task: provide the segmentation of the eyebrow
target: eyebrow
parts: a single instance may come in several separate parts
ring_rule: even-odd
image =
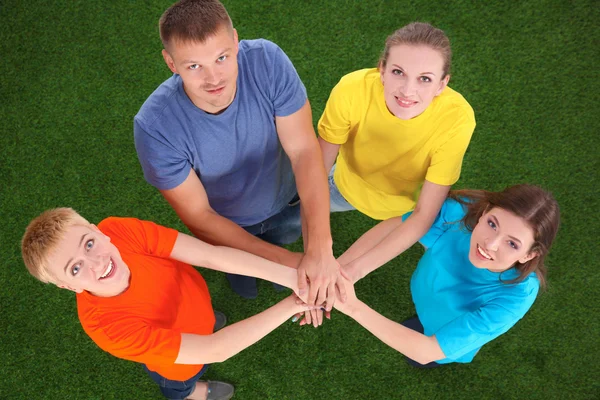
[[[499,227],[500,227],[500,225],[497,218],[493,215],[490,215],[490,216],[493,220],[494,223]],[[509,235],[507,236],[520,244],[522,244],[522,242],[517,238],[513,236]]]
[[[199,62],[192,60],[184,60],[183,59],[182,64],[200,64]],[[217,57],[218,58],[225,54],[226,53],[232,50],[230,49],[232,48],[227,48],[221,52]]]
[[[71,263],[73,260],[73,258],[69,259],[63,270],[65,274],[67,273],[66,271],[68,267]],[[78,248],[81,247],[82,242],[83,244],[84,239],[88,234],[89,233],[85,233],[84,236],[83,234],[78,245]]]
[[[431,75],[436,76],[436,74],[432,72],[423,72],[417,75]],[[396,64],[392,64],[392,66],[394,66],[400,69],[404,69],[402,67]]]

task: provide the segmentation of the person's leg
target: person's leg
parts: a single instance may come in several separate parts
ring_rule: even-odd
[[[294,243],[300,237],[301,233],[300,210],[299,197],[296,195],[283,210],[262,222],[251,226],[243,227],[246,231],[260,239],[279,246],[286,244]],[[227,274],[227,278],[233,290],[242,297],[250,299],[256,298],[258,294],[256,283],[256,278],[242,275],[232,274]],[[277,290],[282,290],[286,288],[275,283],[274,286]]]
[[[196,391],[196,398],[202,398],[202,385],[200,385],[199,392],[196,384],[198,380],[206,371],[209,365],[205,364],[203,368],[195,375],[189,379],[184,381],[179,381],[167,379],[156,372],[149,370],[144,364],[143,367],[152,380],[158,384],[162,393],[167,399],[178,400],[190,398],[191,393]],[[204,394],[208,388],[205,382]]]
[[[328,179],[330,198],[330,212],[341,212],[350,211],[355,209],[343,196],[338,189],[335,183],[334,178],[334,174],[336,166],[335,164],[331,170],[329,174]]]
[[[256,281],[256,278],[248,276],[236,274],[227,273],[226,276],[231,287],[233,291],[242,297],[248,299],[253,299],[257,297],[258,293]],[[249,233],[255,236],[259,235],[261,231],[262,222],[251,226],[241,227]]]
[[[300,213],[300,200],[297,194],[281,212],[264,221],[262,227],[262,233],[256,236],[272,244],[280,246],[296,242],[302,234],[302,227]],[[287,288],[273,282],[274,288],[278,291],[282,291]]]
[[[414,317],[409,319],[401,323],[404,326],[420,333],[424,333],[424,329],[417,315]],[[435,362],[431,362],[427,364],[421,364],[405,356],[407,363],[414,367],[419,368],[433,368],[442,365]]]

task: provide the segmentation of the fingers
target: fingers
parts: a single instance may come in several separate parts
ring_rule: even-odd
[[[311,324],[312,321],[311,310],[308,310],[304,312],[304,318],[300,325]]]
[[[309,284],[308,293],[307,303],[310,304],[317,304],[317,298],[319,290],[318,283],[318,281],[313,281],[311,280]]]
[[[338,292],[339,298],[342,303],[346,302],[347,296],[345,285],[343,279],[338,279],[336,282],[336,287]]]
[[[326,311],[330,312],[335,303],[336,297],[336,286],[335,281],[331,281],[327,289],[327,295],[325,307]]]
[[[295,314],[291,320],[292,323],[295,323],[301,316],[302,318],[303,313],[301,312],[296,314]]]
[[[300,267],[299,269],[298,267],[298,297],[302,297],[306,296],[308,283],[307,282],[307,278],[306,271],[304,267]]]

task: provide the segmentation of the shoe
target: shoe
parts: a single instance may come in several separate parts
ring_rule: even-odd
[[[248,299],[255,299],[258,295],[258,291],[257,287],[256,278],[241,275],[233,274],[227,274],[227,278],[233,291],[242,297]]]
[[[227,322],[227,318],[224,314],[220,312],[215,310],[214,312],[215,318],[215,323],[213,332],[215,332],[221,329],[225,326]]]
[[[207,400],[228,400],[232,398],[234,393],[234,389],[233,385],[224,382],[216,381],[207,381],[208,389]]]

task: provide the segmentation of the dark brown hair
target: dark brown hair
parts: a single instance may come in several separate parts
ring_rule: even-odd
[[[496,207],[510,212],[526,221],[533,231],[534,235],[534,243],[528,251],[537,253],[536,257],[522,264],[517,262],[515,267],[519,272],[519,276],[515,279],[506,283],[516,283],[520,282],[533,272],[535,272],[543,289],[546,285],[546,268],[544,264],[545,257],[548,253],[552,243],[556,236],[560,222],[560,216],[558,204],[552,194],[535,185],[522,184],[508,187],[500,192],[492,192],[481,190],[461,190],[451,191],[449,196],[467,207],[467,213],[461,222],[468,231],[472,231],[484,213]]]
[[[223,26],[233,29],[231,20],[224,6],[217,0],[180,0],[165,11],[159,21],[159,27],[161,40],[165,49],[174,40],[185,42],[203,42],[209,37],[216,34]]]
[[[399,45],[423,45],[438,51],[441,55],[444,61],[442,79],[446,77],[450,72],[452,54],[449,40],[445,33],[440,29],[434,27],[427,23],[417,22],[413,22],[397,30],[387,37],[384,50],[380,57],[379,63],[380,67],[385,68],[391,47]]]

